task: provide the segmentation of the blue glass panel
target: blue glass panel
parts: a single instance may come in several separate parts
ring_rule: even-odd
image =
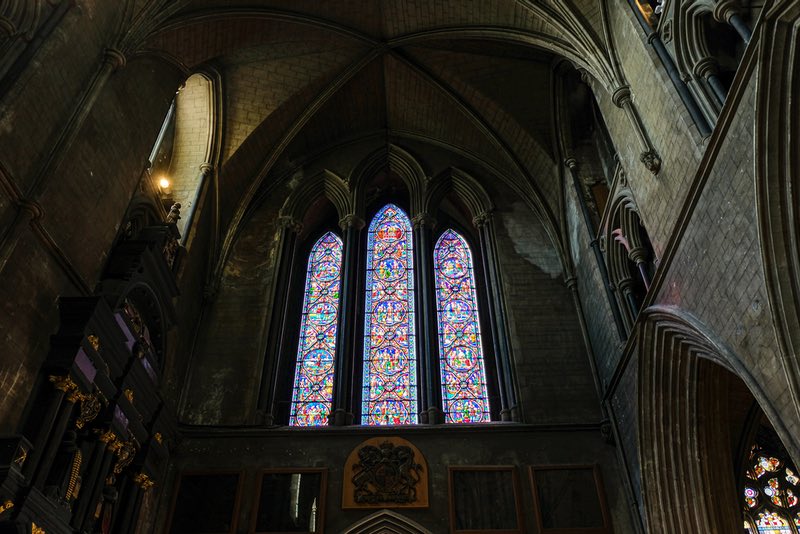
[[[490,420],[490,415],[484,361],[481,342],[472,258],[468,243],[454,230],[447,230],[440,238],[434,250],[434,261],[440,348],[440,362],[443,408],[447,422],[454,423],[484,422]]]
[[[367,259],[365,336],[364,345],[362,401],[362,425],[390,425],[417,423],[417,394],[413,291],[413,273],[411,224],[407,215],[397,206],[389,203],[377,213],[369,226]]]
[[[340,295],[340,275],[342,259],[342,241],[334,234],[329,232],[320,238],[314,246],[310,254],[306,278],[306,283],[290,416],[290,426],[314,426],[327,425],[332,401],[335,347]]]

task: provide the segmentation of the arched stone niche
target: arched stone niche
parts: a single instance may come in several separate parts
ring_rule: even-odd
[[[343,477],[342,505],[343,509],[372,508],[428,508],[428,468],[426,460],[418,448],[408,441],[398,437],[377,437],[366,440],[353,449],[346,460]]]

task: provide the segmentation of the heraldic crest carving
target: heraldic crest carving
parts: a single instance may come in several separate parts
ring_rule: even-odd
[[[427,471],[424,459],[418,449],[408,442],[399,438],[374,438],[363,443],[354,449],[350,455],[345,467],[345,486],[343,494],[343,506],[348,508],[357,507],[426,507],[428,503],[427,486]]]

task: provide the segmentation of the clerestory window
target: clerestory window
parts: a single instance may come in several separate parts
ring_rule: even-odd
[[[368,227],[363,302],[363,347],[361,351],[361,423],[365,425],[396,425],[417,423],[419,393],[417,384],[418,360],[416,333],[417,303],[415,296],[414,253],[423,253],[413,249],[412,224],[407,214],[395,204],[387,204],[376,213]],[[441,391],[441,408],[448,423],[486,422],[490,420],[487,379],[482,342],[472,253],[466,239],[454,229],[444,229],[432,252],[433,277],[435,286],[436,324],[438,331],[438,374]],[[342,239],[329,231],[315,243],[308,257],[303,304],[290,411],[290,426],[318,426],[328,424],[334,392],[336,343],[339,314],[343,248]]]

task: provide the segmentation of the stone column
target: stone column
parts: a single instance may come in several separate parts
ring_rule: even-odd
[[[646,267],[646,259],[648,254],[644,247],[637,247],[630,250],[628,255],[630,260],[636,265],[646,290],[649,291],[651,282],[649,274]]]
[[[720,105],[724,102],[727,96],[727,89],[718,75],[718,65],[715,59],[710,57],[706,57],[697,62],[694,68],[695,75],[706,80],[712,90]]]
[[[279,246],[279,252],[276,261],[278,267],[274,287],[273,304],[267,341],[268,341],[258,407],[263,418],[262,423],[266,425],[275,425],[276,394],[280,371],[280,365],[282,357],[282,350],[285,345],[287,309],[292,276],[294,271],[297,236],[302,230],[302,222],[290,216],[280,216],[278,222],[280,227]]]
[[[354,214],[348,214],[339,221],[343,234],[343,257],[341,275],[341,293],[339,315],[337,329],[333,402],[329,423],[335,426],[353,425],[353,386],[354,364],[357,360],[355,352],[355,337],[357,317],[357,307],[359,292],[358,267],[360,263],[361,232],[365,224],[364,220]]]
[[[753,33],[739,13],[740,7],[737,0],[721,0],[716,3],[713,12],[713,16],[717,21],[728,24],[733,27],[735,31],[739,34],[744,43],[749,43]]]
[[[618,107],[624,110],[636,136],[639,140],[642,147],[639,159],[652,174],[657,175],[661,167],[661,160],[650,140],[645,130],[644,125],[639,114],[632,101],[630,87],[627,85],[623,85],[615,90],[612,95],[612,101]]]
[[[480,243],[484,268],[487,278],[490,296],[489,303],[490,320],[493,326],[493,339],[501,402],[501,421],[518,421],[519,417],[514,380],[508,331],[505,316],[506,309],[496,241],[492,220],[492,213],[487,211],[479,214],[473,218],[473,222],[479,230]]]
[[[436,223],[435,219],[426,213],[420,213],[412,219],[413,227],[414,251],[416,322],[416,341],[420,380],[419,385],[420,423],[437,424],[444,422],[444,414],[442,410],[441,381],[438,360],[438,328],[433,257],[433,233]]]

